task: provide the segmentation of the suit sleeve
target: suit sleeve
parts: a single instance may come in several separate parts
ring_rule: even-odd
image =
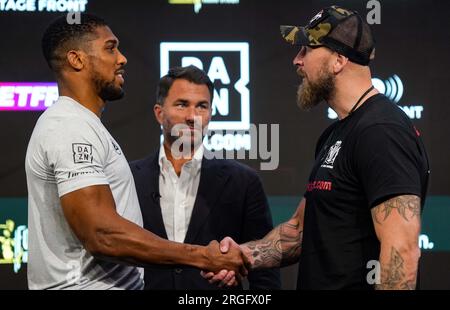
[[[253,170],[249,175],[248,187],[247,188],[245,200],[246,208],[243,230],[243,242],[246,242],[263,238],[268,233],[273,229],[272,218],[266,195],[263,188],[260,179]],[[248,277],[250,289],[269,290],[277,290],[281,289],[280,271],[279,268],[274,268],[270,269],[260,270],[250,272]]]

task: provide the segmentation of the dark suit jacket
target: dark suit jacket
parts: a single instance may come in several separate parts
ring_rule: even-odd
[[[273,228],[269,206],[259,178],[252,169],[235,161],[227,160],[208,160],[203,158],[198,191],[186,237],[184,243],[206,245],[213,240],[221,240],[227,236],[231,236],[238,244],[264,237]],[[159,178],[160,170],[158,162],[159,151],[146,158],[130,163],[136,185],[140,205],[142,212],[145,228],[163,238],[167,239],[166,233],[159,202]],[[145,268],[145,289],[217,289],[200,276],[200,269],[185,266],[158,266]],[[281,288],[279,269],[272,269],[250,272],[248,277],[250,289],[277,289]]]

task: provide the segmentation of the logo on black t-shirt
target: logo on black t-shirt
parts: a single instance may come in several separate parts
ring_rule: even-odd
[[[322,166],[320,167],[326,168],[333,169],[333,166],[336,159],[338,155],[341,148],[342,141],[338,141],[329,149],[328,154]]]
[[[72,143],[74,162],[75,164],[84,163],[92,163],[93,161],[92,149],[92,145],[88,144],[78,143]]]

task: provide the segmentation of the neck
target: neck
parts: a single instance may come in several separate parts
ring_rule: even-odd
[[[172,154],[171,149],[172,145],[165,139],[163,145],[167,159],[171,163],[174,168],[175,172],[178,176],[180,176],[183,165],[187,162],[191,161],[193,157],[195,152],[198,148],[194,149],[192,149],[188,157],[184,156],[181,158],[174,158]]]
[[[93,88],[92,83],[70,83],[63,81],[59,81],[58,86],[59,96],[66,96],[72,98],[95,114],[100,118],[103,110],[106,104],[104,100],[99,97],[97,93]]]
[[[361,97],[372,85],[370,74],[370,71],[366,70],[365,74],[350,77],[346,76],[336,80],[336,89],[333,97],[328,102],[329,106],[337,113],[340,120],[348,116],[353,108],[360,98],[362,99],[356,107],[356,109],[360,108],[370,97],[378,93],[377,89],[373,89],[362,98]]]

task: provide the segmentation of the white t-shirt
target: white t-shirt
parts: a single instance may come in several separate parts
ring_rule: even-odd
[[[76,190],[93,185],[109,185],[116,205],[117,214],[142,227],[143,222],[132,174],[127,161],[119,146],[109,133],[95,114],[69,97],[60,97],[57,102],[40,117],[35,127],[28,146],[25,165],[26,169],[28,192],[29,257],[28,266],[28,283],[30,289],[143,289],[142,269],[96,259],[86,250],[70,228],[64,216],[60,201],[60,197]]]

